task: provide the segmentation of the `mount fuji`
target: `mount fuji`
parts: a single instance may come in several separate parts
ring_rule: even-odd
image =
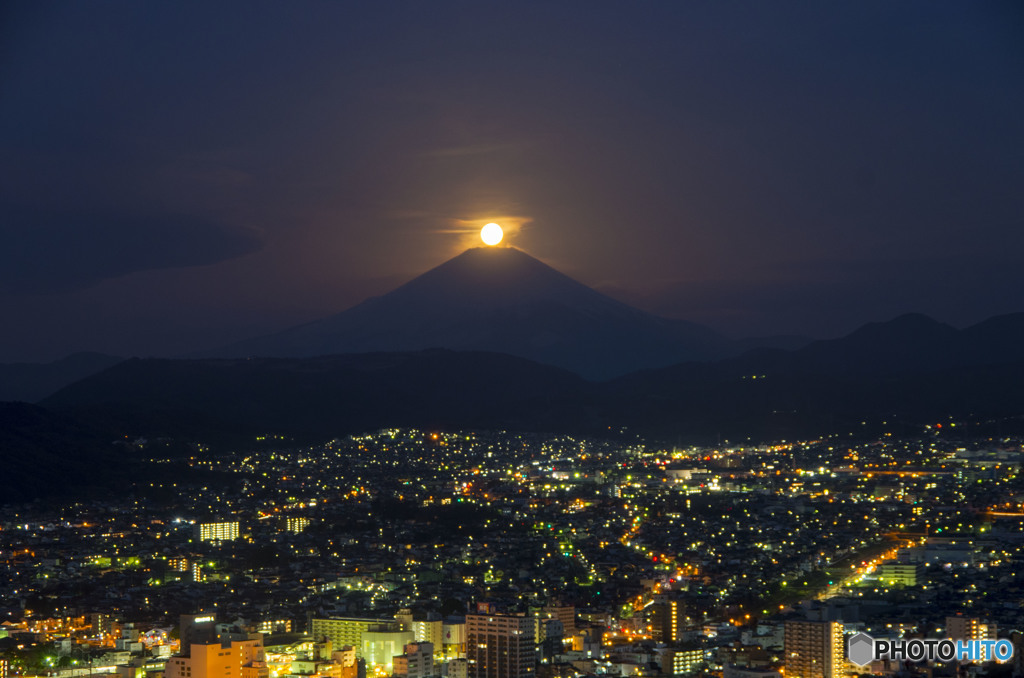
[[[470,249],[388,293],[367,300],[343,312],[277,333],[243,341],[205,355],[221,357],[302,357],[382,351],[412,351],[432,348],[500,352],[564,368],[591,379],[604,379],[641,369],[659,367],[684,361],[718,359],[734,352],[730,342],[709,328],[693,323],[656,316],[603,295],[514,247],[483,247]]]

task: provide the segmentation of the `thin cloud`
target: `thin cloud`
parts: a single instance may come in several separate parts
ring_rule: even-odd
[[[453,158],[491,154],[514,150],[517,148],[515,144],[476,144],[470,145],[436,149],[428,151],[423,154],[426,157]]]
[[[254,231],[187,215],[137,215],[97,212],[58,213],[8,207],[0,211],[0,240],[18,245],[0,250],[0,290],[28,293],[60,293],[87,288],[109,279],[147,270],[188,267],[215,264],[256,252],[264,245]]]

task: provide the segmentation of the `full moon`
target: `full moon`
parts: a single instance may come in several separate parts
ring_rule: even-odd
[[[497,223],[487,223],[482,229],[480,235],[485,244],[492,246],[496,245],[503,239],[503,230]]]

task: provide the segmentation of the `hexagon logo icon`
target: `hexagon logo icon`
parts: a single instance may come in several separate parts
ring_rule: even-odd
[[[862,666],[869,664],[874,658],[874,639],[866,633],[860,632],[848,638],[848,659],[853,663]]]

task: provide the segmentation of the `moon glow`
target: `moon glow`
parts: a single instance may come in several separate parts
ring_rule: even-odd
[[[490,246],[494,246],[501,242],[503,235],[503,230],[497,223],[487,223],[481,230],[480,236],[484,243]]]

